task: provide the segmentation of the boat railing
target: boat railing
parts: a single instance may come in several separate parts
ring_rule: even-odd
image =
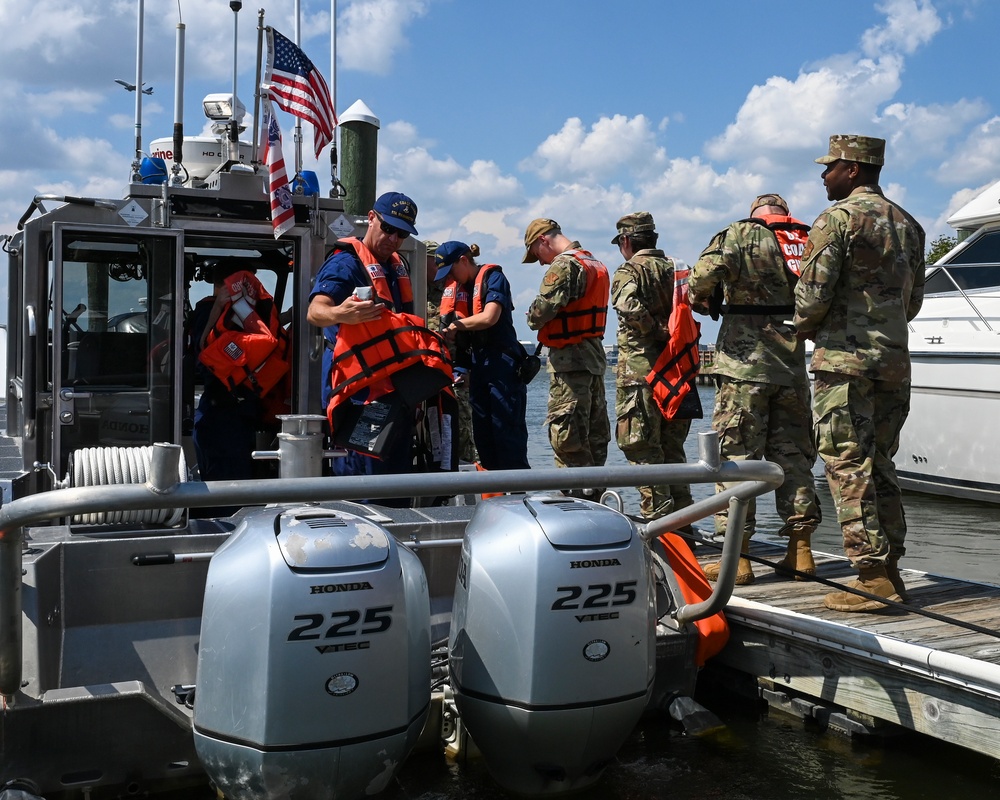
[[[941,270],[955,289],[974,313],[982,322],[988,331],[993,332],[993,329],[974,301],[956,280],[946,264],[941,264]],[[915,330],[912,322],[910,322],[909,327],[911,331]]]
[[[0,696],[12,697],[21,684],[21,580],[25,525],[106,510],[158,510],[218,506],[260,506],[266,503],[304,503],[400,497],[454,496],[464,494],[541,491],[690,483],[727,483],[725,490],[639,528],[646,540],[727,508],[729,512],[719,576],[712,596],[703,602],[681,606],[671,613],[682,624],[713,614],[728,602],[735,578],[748,503],[755,497],[779,487],[785,476],[778,464],[754,460],[721,462],[716,432],[698,434],[699,458],[698,463],[649,465],[364,476],[292,477],[231,481],[178,481],[181,445],[161,443],[154,445],[147,483],[63,488],[19,498],[0,507]],[[288,417],[279,438],[279,458],[285,475],[298,472],[317,459],[308,449],[322,446],[322,439],[310,433],[287,435],[284,430],[304,430],[298,417]]]

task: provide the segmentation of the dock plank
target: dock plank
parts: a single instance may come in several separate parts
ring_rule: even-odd
[[[922,572],[901,570],[913,602],[873,614],[847,614],[826,609],[821,602],[832,587],[819,581],[792,581],[763,564],[754,563],[755,583],[736,587],[726,612],[731,628],[730,642],[715,659],[727,666],[755,676],[763,689],[790,694],[897,725],[1000,759],[1000,586],[964,581]],[[846,559],[834,554],[816,553],[818,577],[843,585],[856,575]],[[785,547],[767,542],[751,542],[750,555],[773,562],[781,559]],[[718,553],[699,546],[697,553],[702,564],[718,559]],[[938,620],[921,612],[929,612],[945,618]],[[982,627],[978,632],[961,624]]]

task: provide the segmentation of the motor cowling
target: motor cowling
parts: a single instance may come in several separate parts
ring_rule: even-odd
[[[655,675],[655,597],[650,556],[631,521],[606,506],[553,494],[492,498],[479,505],[467,530],[457,579],[449,652],[450,675],[459,713],[494,778],[507,789],[527,796],[574,791],[595,781],[614,756],[645,710]]]
[[[212,559],[208,572],[199,651],[194,718],[196,751],[207,773],[227,799],[351,800],[383,790],[416,741],[428,713],[430,701],[430,625],[427,580],[419,559],[380,526],[359,516],[314,506],[290,508],[267,508],[251,511]]]

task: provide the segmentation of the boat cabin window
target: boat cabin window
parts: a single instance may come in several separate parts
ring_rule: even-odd
[[[177,315],[175,309],[176,244],[172,238],[100,232],[65,231],[57,258],[49,323],[57,349],[56,436],[63,465],[75,449],[98,446],[136,446],[174,440],[174,385],[172,355]]]
[[[945,264],[942,264],[928,275],[925,285],[925,294],[935,294],[955,292],[959,289],[966,291],[990,288],[1000,285],[1000,230],[986,232],[970,241],[968,245]]]

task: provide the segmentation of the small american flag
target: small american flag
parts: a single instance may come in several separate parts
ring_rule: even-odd
[[[338,123],[328,87],[323,77],[303,51],[290,40],[269,26],[267,32],[268,51],[265,78],[274,101],[280,108],[314,124],[314,152],[318,158],[322,150],[333,138],[333,129]]]
[[[263,149],[262,160],[266,162],[268,169],[271,212],[275,239],[294,225],[294,209],[281,146],[281,133],[270,98],[265,95],[262,99],[262,125],[264,133],[262,137]]]

